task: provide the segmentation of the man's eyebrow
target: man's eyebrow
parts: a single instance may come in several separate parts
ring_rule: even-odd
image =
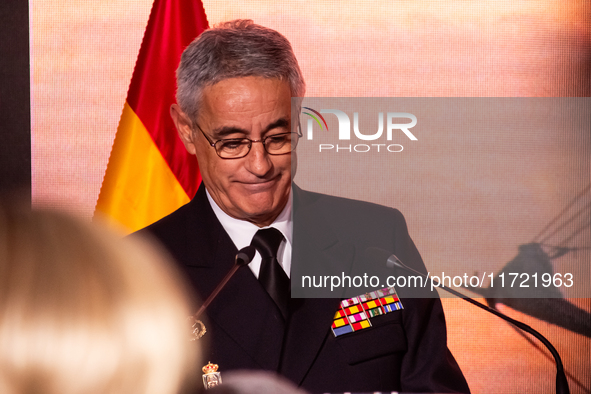
[[[266,127],[264,131],[263,129],[263,134],[271,130],[278,128],[289,128],[290,126],[290,122],[288,119],[284,118],[280,118]]]
[[[248,130],[233,126],[225,126],[220,128],[212,130],[212,137],[217,138],[222,138],[229,135],[234,134],[245,134],[245,135],[249,133]]]
[[[221,139],[226,136],[233,134],[242,134],[247,135],[251,133],[247,130],[239,127],[233,126],[225,126],[220,128],[212,130],[212,137],[214,138]],[[290,124],[289,120],[285,118],[281,118],[268,125],[261,133],[264,134],[271,130],[278,128],[289,128]]]

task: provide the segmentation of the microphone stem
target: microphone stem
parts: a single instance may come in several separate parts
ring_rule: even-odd
[[[570,392],[562,361],[559,354],[552,344],[541,334],[537,331],[529,326],[508,316],[473,299],[468,297],[457,291],[447,287],[440,283],[438,287],[474,305],[503,319],[524,331],[528,332],[542,342],[552,354],[555,360],[557,369],[556,384],[556,394],[569,394]],[[405,265],[397,258],[397,266],[412,273],[420,275],[424,278],[427,278],[433,285],[433,279],[424,274]]]
[[[199,318],[209,305],[216,297],[221,290],[226,284],[238,269],[240,266],[239,264],[235,264],[232,268],[209,296],[194,316],[195,319],[199,319]]]

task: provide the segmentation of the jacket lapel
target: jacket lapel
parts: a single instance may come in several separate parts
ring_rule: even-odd
[[[341,298],[293,298],[291,302],[291,317],[285,339],[280,372],[298,384],[302,382],[313,363],[324,342],[331,333],[331,325]],[[315,203],[315,194],[306,192],[293,185],[294,193],[294,226],[293,241],[294,247],[292,263],[292,277],[295,281],[301,276],[300,266],[308,267],[316,265],[339,267],[352,265],[354,254],[354,248],[350,245],[340,242],[333,232],[319,217],[319,212]]]
[[[241,267],[230,280],[207,309],[206,313],[210,321],[215,323],[215,329],[224,331],[224,336],[219,332],[213,333],[212,338],[226,344],[221,348],[227,348],[228,342],[233,343],[249,355],[257,368],[277,370],[282,346],[285,325],[275,305],[248,267]],[[233,266],[237,249],[230,238],[217,219],[207,199],[205,189],[202,185],[191,203],[191,210],[187,216],[186,249],[186,264],[195,288],[199,290],[201,299],[205,301]]]

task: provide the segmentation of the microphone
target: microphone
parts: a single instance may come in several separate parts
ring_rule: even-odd
[[[440,283],[438,287],[476,306],[505,320],[524,331],[532,335],[542,342],[551,353],[555,360],[557,372],[556,377],[556,394],[569,394],[570,392],[562,361],[559,354],[552,344],[541,334],[529,326],[510,317],[473,299],[468,297],[460,292],[449,288]],[[393,254],[383,249],[375,247],[366,248],[365,255],[372,261],[386,261],[387,268],[397,268],[419,276],[432,282],[432,279],[426,275],[406,265]]]
[[[241,266],[244,266],[249,264],[255,256],[256,250],[254,246],[249,245],[243,248],[236,254],[234,266],[231,269],[213,291],[202,305],[198,311],[193,317],[197,321],[209,305],[217,296],[222,289]]]

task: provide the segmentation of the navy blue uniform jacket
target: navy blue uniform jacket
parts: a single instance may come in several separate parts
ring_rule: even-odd
[[[402,288],[398,290],[404,309],[371,319],[373,327],[335,338],[330,329],[340,298],[291,299],[289,321],[284,323],[276,306],[248,267],[241,267],[208,308],[206,320],[207,332],[204,338],[209,345],[203,360],[218,364],[221,372],[238,369],[255,369],[276,371],[311,392],[378,391],[435,392],[469,392],[468,386],[446,343],[446,327],[441,302],[433,298],[405,298]],[[367,247],[374,246],[393,252],[406,264],[425,272],[424,264],[408,233],[404,218],[399,211],[382,206],[304,191],[294,185],[294,218],[292,279],[300,266],[298,256],[317,255],[318,261],[357,264]],[[202,185],[193,200],[173,213],[141,231],[155,236],[175,258],[199,297],[204,301],[232,266],[237,249],[215,216]]]

